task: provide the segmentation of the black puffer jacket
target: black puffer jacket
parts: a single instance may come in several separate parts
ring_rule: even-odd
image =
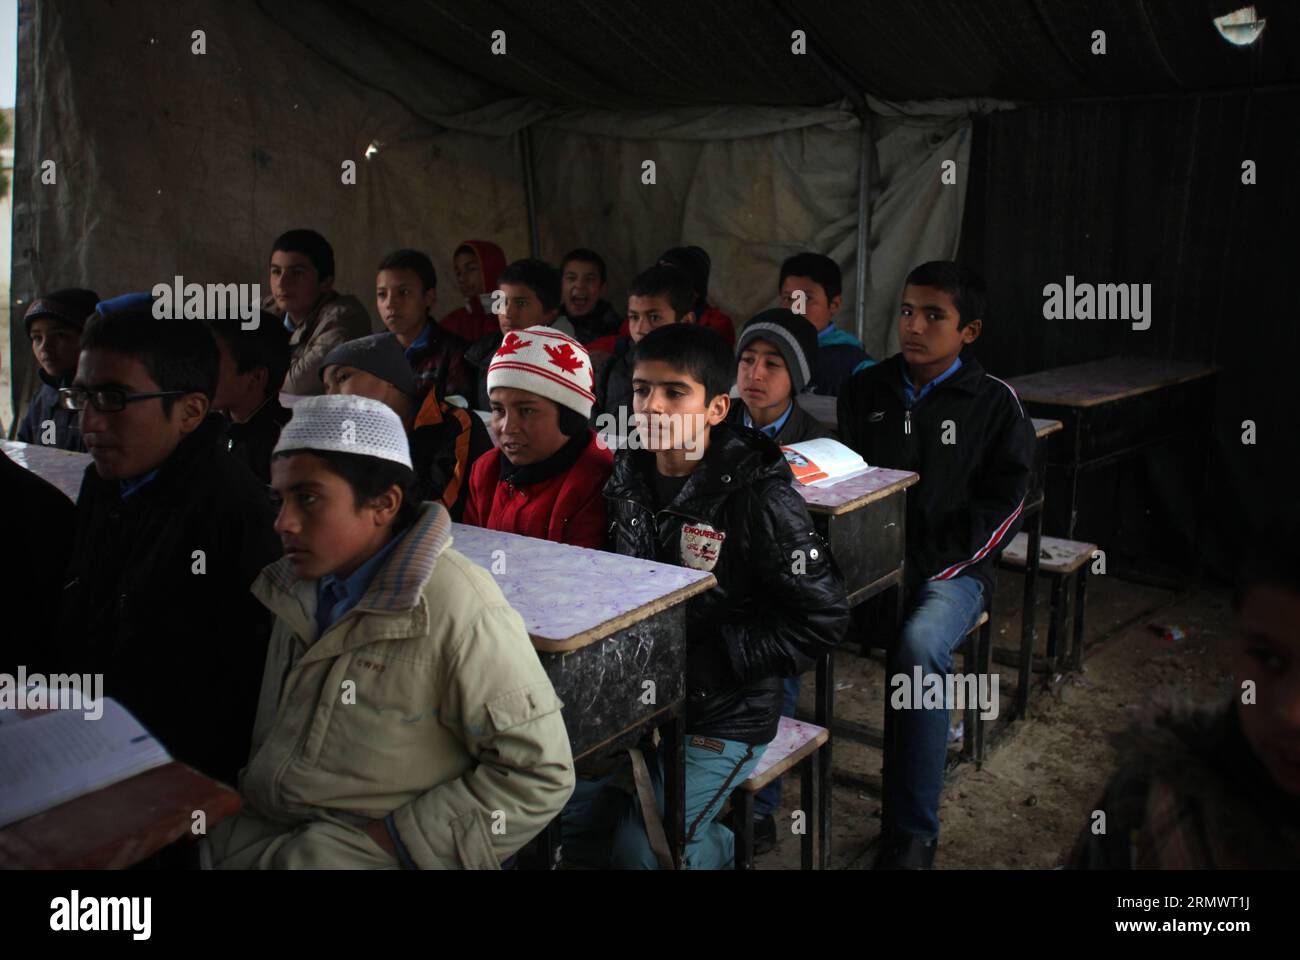
[[[848,624],[848,608],[843,583],[825,543],[819,537],[779,448],[755,430],[723,424],[713,427],[708,450],[671,505],[655,513],[652,486],[654,455],[646,450],[620,452],[604,492],[609,503],[611,548],[621,554],[712,571],[719,585],[687,602],[687,733],[755,744],[769,743],[776,734],[782,703],[781,678],[796,675],[814,664],[815,658],[840,642]]]
[[[180,760],[230,784],[246,761],[271,626],[270,614],[248,589],[261,569],[281,556],[280,542],[273,528],[274,512],[264,486],[224,448],[222,418],[212,414],[163,462],[156,477],[123,501],[118,480],[101,478],[92,463],[86,469],[76,510],[76,534],[61,605],[57,645],[63,670],[104,674],[105,693],[119,700]]]

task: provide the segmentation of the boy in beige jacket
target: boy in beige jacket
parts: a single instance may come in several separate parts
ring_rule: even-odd
[[[276,527],[286,549],[283,559],[265,568],[251,590],[275,615],[249,761],[239,777],[244,811],[214,827],[209,842],[214,866],[228,868],[495,868],[541,831],[560,812],[575,786],[572,759],[559,701],[517,614],[509,607],[491,575],[451,549],[451,522],[444,507],[410,498],[416,484],[402,424],[384,404],[358,396],[324,396],[299,402],[274,451],[271,483],[280,501]]]

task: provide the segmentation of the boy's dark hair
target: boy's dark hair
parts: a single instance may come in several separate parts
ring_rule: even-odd
[[[1277,586],[1300,596],[1300,549],[1295,545],[1300,543],[1300,523],[1284,524],[1285,529],[1247,547],[1235,587],[1233,598],[1233,609],[1239,611],[1248,593],[1258,586]]]
[[[828,302],[834,299],[842,293],[842,274],[839,266],[832,258],[813,252],[802,252],[786,259],[781,265],[778,283],[778,290],[788,276],[808,277],[822,287]]]
[[[239,318],[208,320],[210,330],[227,345],[236,364],[236,371],[243,374],[264,366],[267,371],[265,396],[270,397],[279,393],[292,361],[288,334],[283,325],[272,315],[259,311],[257,328],[245,331]]]
[[[507,266],[498,279],[498,285],[509,283],[527,286],[537,297],[546,311],[557,309],[561,301],[561,272],[548,263],[537,258],[526,258],[515,261]]]
[[[218,349],[204,322],[197,320],[155,318],[150,310],[137,309],[104,315],[94,314],[88,320],[81,339],[81,350],[112,350],[138,358],[161,391],[201,392],[211,401],[214,397],[219,368]],[[177,397],[161,397],[163,415],[169,416]]]
[[[656,264],[635,277],[627,290],[627,296],[657,297],[664,296],[672,307],[679,322],[686,313],[692,312],[694,308],[694,291],[691,279],[686,273],[677,267],[665,264]]]
[[[463,244],[458,246],[453,253],[453,258],[466,254],[477,257],[476,251],[469,244]]]
[[[577,261],[591,263],[597,267],[602,285],[607,281],[607,268],[604,259],[594,251],[587,248],[577,248],[567,253],[562,260],[560,266],[561,274],[569,262]]]
[[[662,362],[686,374],[704,386],[706,403],[719,395],[728,393],[735,380],[736,364],[732,351],[722,336],[712,329],[692,324],[678,324],[659,326],[646,335],[636,347],[635,364],[650,361]]]
[[[402,490],[402,503],[392,525],[393,533],[398,533],[410,527],[417,519],[421,506],[417,476],[413,470],[400,463],[382,458],[359,454],[311,449],[279,451],[273,455],[273,460],[299,453],[309,453],[325,461],[331,471],[347,482],[353,493],[355,507],[359,510],[394,484]]]
[[[979,275],[973,270],[950,261],[930,261],[915,267],[907,276],[905,285],[934,287],[950,295],[959,312],[958,329],[963,328],[976,318],[983,321],[987,302],[985,286]]]
[[[271,255],[278,251],[303,253],[311,261],[317,272],[321,281],[331,278],[335,275],[335,266],[334,253],[328,241],[316,231],[308,229],[294,229],[281,234],[272,245]]]
[[[430,258],[422,252],[414,249],[402,249],[393,252],[384,257],[378,266],[376,272],[387,270],[407,270],[415,273],[420,279],[424,291],[437,289],[437,280],[435,268]]]

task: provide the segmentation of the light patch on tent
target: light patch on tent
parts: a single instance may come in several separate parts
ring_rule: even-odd
[[[1257,40],[1265,28],[1266,20],[1258,17],[1254,4],[1213,19],[1214,25],[1224,39],[1237,46],[1249,46]]]
[[[381,144],[377,141],[372,141],[368,146],[364,154],[365,159],[368,160],[372,159],[379,151]]]

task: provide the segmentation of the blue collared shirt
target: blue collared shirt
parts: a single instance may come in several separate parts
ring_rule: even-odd
[[[939,376],[922,387],[918,393],[909,375],[906,364],[902,367],[903,387],[906,407],[910,409],[923,398],[936,386],[953,375],[963,364],[959,355],[947,370]]]
[[[341,580],[331,574],[322,577],[318,583],[316,619],[320,633],[323,633],[361,600],[381,566],[404,536],[404,531],[374,554],[345,579]]]
[[[153,480],[158,475],[160,468],[156,468],[141,476],[130,480],[120,481],[120,497],[124,501]]]
[[[428,345],[431,329],[431,320],[422,329],[419,335],[404,351],[406,358],[410,361],[415,353]]]
[[[781,416],[771,423],[765,426],[756,428],[762,433],[773,439],[785,424],[791,415],[794,408],[794,402],[792,399],[789,405]],[[746,409],[743,416],[744,425],[748,427],[755,427],[750,415],[748,409]]]
[[[290,315],[286,312],[283,318],[283,324],[287,332],[291,334],[296,330],[296,326],[293,321]]]

